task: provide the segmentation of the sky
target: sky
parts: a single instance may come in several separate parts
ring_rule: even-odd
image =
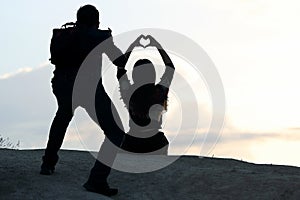
[[[21,1],[2,1],[0,16],[1,35],[0,40],[0,90],[1,94],[0,117],[0,134],[14,141],[20,140],[21,148],[44,148],[47,138],[48,130],[56,109],[55,99],[51,92],[50,81],[54,67],[48,61],[50,55],[49,46],[53,28],[59,27],[66,22],[75,21],[76,12],[79,7],[88,3],[95,5],[100,11],[100,27],[104,29],[111,28],[114,35],[140,28],[158,28],[171,30],[185,35],[201,46],[215,64],[223,83],[226,99],[226,121],[218,142],[206,156],[229,157],[251,162],[293,165],[300,166],[297,154],[300,150],[300,114],[299,73],[300,32],[299,19],[300,2],[294,0],[281,1],[277,0],[231,0],[197,1],[155,0],[145,3],[136,0],[90,1],[71,0],[67,1],[39,1],[35,0]],[[88,117],[82,109],[78,109],[70,126],[63,148],[70,149],[97,149],[102,138],[101,134],[94,134],[101,131]],[[208,91],[203,80],[199,79],[199,92],[204,101],[200,103],[201,124],[198,132],[206,132],[211,116],[211,110]],[[175,129],[177,109],[178,103],[174,103],[166,115],[166,136],[171,140],[175,137],[172,133]],[[170,150],[172,154],[181,153],[183,144],[190,142],[185,139],[193,137],[194,133],[189,132],[189,124],[186,124],[178,143],[171,145]],[[198,136],[186,154],[201,155],[201,136]],[[176,94],[173,94],[170,101],[176,102]],[[183,63],[173,55],[172,59],[179,63]],[[205,145],[215,145],[210,143],[209,137]],[[182,68],[178,67],[180,73],[184,73]],[[176,79],[174,79],[174,88],[176,88]],[[90,137],[98,139],[91,141]]]

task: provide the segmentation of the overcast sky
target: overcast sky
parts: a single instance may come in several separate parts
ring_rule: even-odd
[[[187,36],[202,47],[215,64],[224,85],[226,98],[226,124],[220,140],[210,155],[235,158],[263,163],[274,163],[300,165],[297,154],[300,150],[300,109],[299,76],[300,28],[299,24],[300,14],[300,2],[291,0],[284,1],[278,0],[225,0],[205,1],[193,0],[189,1],[157,0],[144,2],[136,0],[92,1],[71,0],[67,1],[39,1],[35,0],[21,1],[14,0],[2,2],[0,17],[1,34],[0,41],[0,89],[1,94],[0,117],[0,135],[9,136],[13,140],[20,140],[22,148],[41,148],[45,145],[50,124],[56,109],[55,99],[51,93],[50,81],[52,74],[53,66],[49,65],[49,46],[53,27],[58,27],[66,22],[75,21],[76,12],[79,7],[87,3],[93,4],[100,10],[101,28],[105,29],[110,27],[114,36],[138,28],[160,28],[172,30]],[[70,124],[69,133],[64,148],[84,149],[82,142],[87,134],[79,140],[75,125]],[[77,116],[79,129],[90,127],[90,134],[98,129],[85,115],[83,111],[79,110]],[[172,139],[172,118],[168,117],[167,132],[168,137]],[[197,142],[189,149],[189,153],[198,154],[201,150]],[[209,104],[205,104],[202,113],[208,112],[209,118]],[[180,143],[172,149],[174,153],[180,151]],[[98,148],[97,144],[87,144],[94,149]],[[203,89],[204,96],[209,94]]]

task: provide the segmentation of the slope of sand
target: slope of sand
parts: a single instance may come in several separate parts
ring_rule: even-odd
[[[115,199],[191,199],[283,199],[300,199],[300,168],[287,166],[265,165],[258,165],[230,159],[207,158],[203,158],[188,156],[183,156],[175,162],[167,167],[157,171],[143,174],[135,174],[113,171],[109,180],[111,186],[117,186],[119,189],[119,194],[112,199]],[[56,168],[56,173],[51,176],[45,176],[39,175],[40,160],[44,150],[10,150],[0,149],[0,199],[81,199],[111,199],[100,195],[85,191],[81,185],[85,182],[94,161],[93,157],[88,152],[72,151],[60,151],[60,160]]]

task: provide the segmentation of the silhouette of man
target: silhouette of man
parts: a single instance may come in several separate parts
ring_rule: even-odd
[[[52,84],[53,92],[56,97],[58,105],[58,109],[55,116],[50,129],[49,137],[42,164],[40,174],[46,175],[50,175],[54,172],[55,166],[58,160],[58,152],[63,142],[66,130],[73,116],[75,109],[72,105],[72,95],[74,83],[79,69],[86,56],[99,44],[105,40],[109,44],[106,49],[102,49],[99,53],[100,59],[98,65],[101,70],[101,63],[102,53],[106,54],[118,68],[123,69],[127,60],[126,56],[114,45],[110,30],[99,30],[99,12],[93,5],[85,5],[78,10],[76,26],[73,28],[68,37],[72,38],[69,49],[56,54],[55,46],[51,47],[51,62],[55,65],[54,76],[52,80]],[[91,170],[89,179],[83,186],[89,191],[95,192],[109,196],[117,194],[118,190],[108,187],[107,178],[110,172],[112,164],[116,155],[116,151],[112,144],[119,147],[122,142],[124,134],[122,125],[121,121],[110,99],[105,91],[101,79],[97,86],[95,97],[95,104],[96,116],[91,116],[96,123],[104,130],[105,138],[98,154],[98,158],[107,156],[107,161],[106,165],[97,160]]]
[[[162,47],[152,36],[148,35],[147,38],[150,39],[150,43],[146,46],[152,46],[157,48],[161,56],[166,68],[161,80],[158,84],[155,84],[156,76],[155,68],[152,62],[147,59],[139,59],[134,65],[132,73],[133,82],[132,86],[130,83],[126,73],[123,69],[118,70],[120,75],[123,71],[123,75],[120,79],[118,76],[120,87],[120,91],[122,99],[128,109],[130,118],[129,123],[130,130],[126,135],[122,144],[122,149],[134,153],[141,153],[162,154],[167,155],[169,143],[163,132],[161,131],[162,117],[163,111],[167,111],[167,103],[169,87],[173,78],[175,68],[169,56]],[[127,54],[128,58],[134,47],[140,46],[140,40],[145,37],[142,35],[128,47]]]

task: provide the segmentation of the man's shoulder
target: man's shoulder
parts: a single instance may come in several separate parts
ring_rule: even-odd
[[[89,31],[90,35],[97,38],[101,38],[106,39],[112,37],[111,31],[112,33],[111,29],[108,28],[107,30],[96,29],[92,29]]]

